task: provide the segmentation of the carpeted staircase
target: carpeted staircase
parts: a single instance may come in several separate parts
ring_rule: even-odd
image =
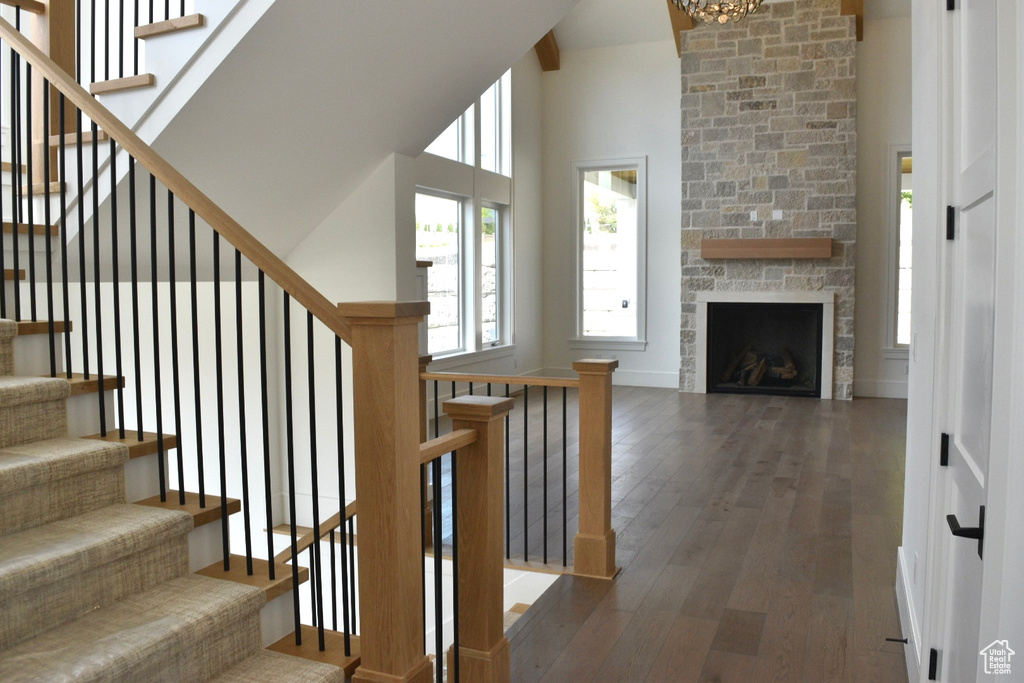
[[[345,681],[339,668],[261,649],[259,613],[266,596],[260,589],[189,573],[188,536],[194,523],[190,514],[125,503],[124,465],[129,455],[122,444],[67,437],[66,402],[71,388],[64,379],[15,377],[12,344],[18,324],[0,319],[0,681]]]

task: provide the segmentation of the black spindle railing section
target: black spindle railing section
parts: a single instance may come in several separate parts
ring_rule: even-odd
[[[505,418],[504,451],[505,485],[505,559],[514,562],[555,564],[567,569],[571,562],[569,538],[576,532],[570,526],[578,513],[578,401],[578,380],[571,378],[537,377],[506,377],[426,372],[421,377],[426,386],[428,433],[436,437],[450,430],[450,423],[441,413],[440,406],[451,397],[478,394],[483,387],[487,396],[499,395],[515,399],[515,406]],[[443,505],[439,512],[446,521],[452,519],[454,512]],[[575,489],[570,491],[570,479]]]
[[[432,514],[430,518],[432,539],[423,572],[424,594],[424,614],[429,600],[432,607],[433,623],[425,623],[424,631],[425,635],[432,629],[433,637],[429,644],[435,656],[435,682],[460,681],[459,657],[452,657],[453,664],[447,672],[447,654],[446,645],[450,645],[455,653],[459,651],[459,600],[457,492],[457,452],[453,451],[421,465],[421,478],[430,482]],[[446,606],[444,590],[445,561],[450,561],[452,580],[449,599]],[[427,522],[425,505],[421,510],[421,529]],[[427,581],[427,564],[431,567],[432,582]],[[451,620],[450,627],[451,639],[447,637],[448,616]]]
[[[288,582],[296,597],[293,613],[296,644],[302,645],[302,624],[317,626],[315,649],[343,648],[347,656],[357,657],[355,522],[346,505],[356,497],[346,478],[343,345],[334,319],[306,308],[241,250],[250,243],[220,233],[161,179],[167,170],[144,155],[128,153],[114,133],[101,145],[100,127],[80,106],[116,130],[104,110],[65,81],[4,24],[0,48],[1,124],[10,130],[1,152],[10,189],[0,192],[0,265],[6,273],[0,284],[0,318],[48,321],[49,359],[41,373],[69,378],[84,392],[96,435],[154,455],[148,495],[169,508],[194,505],[223,512],[229,503],[241,506],[238,518],[219,513],[221,556],[215,570]],[[121,27],[112,12],[126,5],[105,0],[77,12],[98,19],[91,29]],[[121,69],[121,54],[86,58],[100,69]],[[306,527],[323,530],[315,540],[303,541]],[[26,271],[25,281],[8,280],[8,271]],[[267,529],[266,534],[252,533],[252,516]],[[282,521],[287,529],[287,544],[274,534]],[[60,82],[60,95],[51,96],[53,85],[41,72]],[[51,70],[35,72],[26,55]],[[328,534],[338,541],[323,553]],[[133,137],[134,149],[152,153]],[[177,11],[165,3],[157,12]]]

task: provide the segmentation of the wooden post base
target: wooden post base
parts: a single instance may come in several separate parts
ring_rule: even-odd
[[[465,647],[460,647],[460,664],[459,668],[460,680],[484,683],[508,683],[510,679],[510,646],[507,638],[503,637],[489,652],[485,652]],[[454,645],[447,651],[448,680],[454,680],[454,666],[455,650]]]
[[[605,535],[577,534],[574,540],[574,560],[573,571],[574,575],[598,578],[611,579],[619,572],[615,564],[615,530],[611,529]]]
[[[353,683],[431,683],[433,679],[433,662],[425,656],[420,662],[404,675],[396,675],[369,670],[362,666],[357,669],[351,679]]]

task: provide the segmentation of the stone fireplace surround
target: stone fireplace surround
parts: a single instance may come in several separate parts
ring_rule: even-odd
[[[821,304],[823,309],[822,322],[822,361],[817,373],[821,378],[821,399],[831,399],[834,391],[833,372],[833,365],[835,338],[835,297],[833,293],[820,291],[812,292],[742,292],[699,292],[696,297],[696,359],[694,393],[706,393],[707,381],[707,345],[708,328],[707,319],[708,303],[746,303]]]
[[[769,4],[742,21],[722,27],[702,26],[681,33],[681,114],[682,170],[680,391],[706,391],[705,339],[699,340],[698,309],[708,296],[743,297],[729,300],[753,301],[762,296],[818,297],[830,303],[833,311],[824,331],[832,349],[823,353],[823,397],[852,398],[854,331],[854,275],[856,256],[856,29],[854,16],[842,16],[840,0],[794,0]],[[832,258],[703,258],[701,248],[703,239],[832,238]]]

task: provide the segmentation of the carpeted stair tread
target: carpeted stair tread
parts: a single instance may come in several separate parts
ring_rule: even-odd
[[[77,476],[91,471],[123,465],[128,459],[128,450],[120,445],[102,441],[73,438],[57,438],[0,448],[0,510],[3,509],[3,495],[12,491]]]
[[[57,438],[9,446],[0,449],[0,536],[82,514],[105,506],[125,502],[124,467],[128,457],[128,449],[121,445],[82,439]]]
[[[74,621],[61,625],[0,653],[0,679],[8,683],[27,681],[205,681],[235,665],[239,660],[257,652],[259,648],[258,611],[264,603],[263,591],[234,583],[193,575],[186,575],[163,583],[149,590],[108,606],[96,609]]]
[[[345,681],[344,670],[331,665],[312,661],[267,650],[261,650],[213,679],[211,683],[233,683],[298,681],[306,683],[341,683]]]
[[[68,578],[136,552],[141,548],[162,544],[188,533],[192,527],[192,517],[186,513],[124,504],[116,504],[70,518],[5,536],[0,544],[0,596],[12,595]]]
[[[5,319],[0,319],[0,341],[6,341],[12,339],[18,335],[18,325],[16,321]]]
[[[64,399],[70,396],[70,385],[65,379],[55,378],[22,377],[3,374],[0,378],[0,409],[22,405]]]

